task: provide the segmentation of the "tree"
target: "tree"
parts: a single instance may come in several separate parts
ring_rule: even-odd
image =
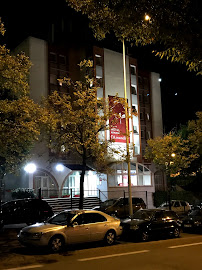
[[[168,177],[178,174],[185,168],[189,167],[191,163],[194,159],[198,157],[197,153],[190,152],[189,141],[182,139],[182,137],[173,133],[168,134],[161,137],[157,137],[153,139],[150,139],[147,141],[148,145],[145,152],[145,157],[150,160],[151,160],[156,164],[158,168],[165,172]]]
[[[174,177],[180,174],[184,169],[189,167],[192,161],[198,157],[198,156],[191,148],[188,140],[182,139],[182,137],[173,133],[168,134],[161,137],[157,137],[154,139],[150,139],[147,141],[148,145],[146,148],[145,155],[146,158],[153,161],[156,166],[166,174],[167,184],[169,199],[169,207],[171,207],[170,202],[171,181],[171,177]]]
[[[202,74],[202,61],[201,63],[202,53],[201,47],[202,41],[201,36],[202,30],[201,21],[200,2],[193,3],[191,0],[172,0],[168,1],[148,0],[135,1],[127,0],[106,0],[102,1],[88,0],[66,0],[69,5],[77,11],[81,11],[83,14],[87,15],[90,21],[90,25],[94,32],[96,38],[103,39],[109,32],[114,32],[116,37],[122,41],[123,39],[127,41],[132,45],[144,45],[155,44],[155,53],[161,58],[165,57],[173,61],[182,63],[187,65],[188,70],[196,71],[198,74]],[[198,4],[200,8],[196,8]],[[147,16],[145,21],[145,15]]]
[[[49,130],[48,134],[50,135],[49,147],[57,152],[56,153],[70,154],[82,165],[82,169],[80,177],[80,195],[79,208],[83,209],[84,183],[84,178],[87,166],[87,164],[95,167],[98,172],[106,172],[108,168],[107,164],[111,158],[109,152],[113,153],[116,151],[111,146],[112,142],[105,140],[105,136],[101,135],[101,132],[104,132],[114,124],[119,115],[112,121],[108,121],[114,113],[113,108],[120,100],[115,98],[113,104],[103,99],[97,99],[97,87],[96,82],[92,79],[87,70],[91,69],[93,62],[84,60],[80,65],[85,74],[88,73],[84,77],[83,81],[78,81],[74,82],[69,78],[65,78],[59,82],[65,84],[66,84],[69,90],[69,94],[54,92],[44,101],[46,109],[49,111],[51,121],[49,125]],[[112,151],[108,151],[110,147]]]
[[[37,140],[40,134],[40,124],[42,120],[42,110],[39,105],[35,104],[33,100],[29,98],[29,92],[28,75],[31,64],[28,58],[23,53],[16,55],[11,55],[9,50],[4,46],[0,46],[0,179],[2,179],[6,173],[12,173],[17,171],[25,160],[27,159],[35,141]],[[2,36],[5,31],[3,24],[0,20],[0,29]]]

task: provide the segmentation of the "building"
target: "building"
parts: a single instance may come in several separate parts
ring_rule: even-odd
[[[16,48],[16,51],[24,51],[30,58],[32,65],[29,79],[30,87],[30,95],[36,102],[40,102],[42,96],[46,96],[54,90],[65,91],[56,79],[68,76],[74,79],[78,77],[79,73],[77,65],[82,59],[90,58],[94,60],[95,77],[100,81],[100,87],[97,93],[98,97],[114,97],[117,92],[119,97],[124,97],[123,66],[123,58],[122,53],[110,50],[105,48],[93,47],[87,50],[80,48],[50,45],[47,41],[33,37],[29,37]],[[131,150],[131,173],[132,195],[136,197],[142,197],[146,203],[148,207],[153,207],[153,194],[155,191],[155,177],[156,169],[152,164],[144,160],[144,152],[146,145],[146,140],[158,136],[162,136],[163,130],[162,123],[161,96],[159,74],[151,72],[139,70],[137,60],[126,55],[126,75],[127,95],[129,106],[138,112],[137,116],[133,116],[129,121],[130,139],[130,144],[134,143],[135,147]],[[9,190],[19,187],[32,188],[37,192],[40,187],[43,198],[79,196],[79,183],[81,166],[70,156],[65,159],[58,158],[58,161],[52,161],[51,154],[42,142],[37,145],[33,154],[33,163],[36,164],[36,171],[29,174],[22,169],[20,176],[7,175],[5,181],[5,200],[9,200]],[[85,177],[84,186],[84,196],[99,196],[102,200],[115,197],[127,196],[128,191],[127,176],[127,163],[117,161],[111,165],[115,173],[112,175],[101,175],[89,167]],[[115,140],[114,146],[125,150],[125,139],[119,136],[111,130],[102,135],[107,139],[112,135]]]

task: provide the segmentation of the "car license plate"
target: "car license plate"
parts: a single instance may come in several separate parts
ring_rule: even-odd
[[[184,227],[192,227],[192,225],[190,224],[185,224]]]

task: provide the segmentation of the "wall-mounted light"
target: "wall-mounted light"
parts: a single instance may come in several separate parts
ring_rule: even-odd
[[[64,165],[60,164],[58,164],[56,165],[56,169],[59,173],[60,172],[64,171]]]
[[[158,81],[161,82],[162,80],[162,78],[159,78]]]
[[[28,173],[34,173],[35,172],[37,168],[35,164],[33,163],[28,163],[24,168],[24,170]]]

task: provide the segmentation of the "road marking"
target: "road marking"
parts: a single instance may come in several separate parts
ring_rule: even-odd
[[[82,259],[78,259],[78,261],[87,261],[101,259],[110,258],[112,257],[123,256],[135,254],[144,253],[149,252],[149,250],[140,250],[142,251],[137,251],[125,253],[114,254],[102,256],[94,257],[86,258]]]
[[[3,269],[4,270],[20,270],[29,269],[42,267],[44,265],[28,265],[30,266],[19,267],[15,268]]]
[[[173,248],[178,248],[185,247],[198,245],[202,245],[202,242],[197,242],[199,243],[194,243],[181,245],[168,247],[168,248],[175,249]]]

